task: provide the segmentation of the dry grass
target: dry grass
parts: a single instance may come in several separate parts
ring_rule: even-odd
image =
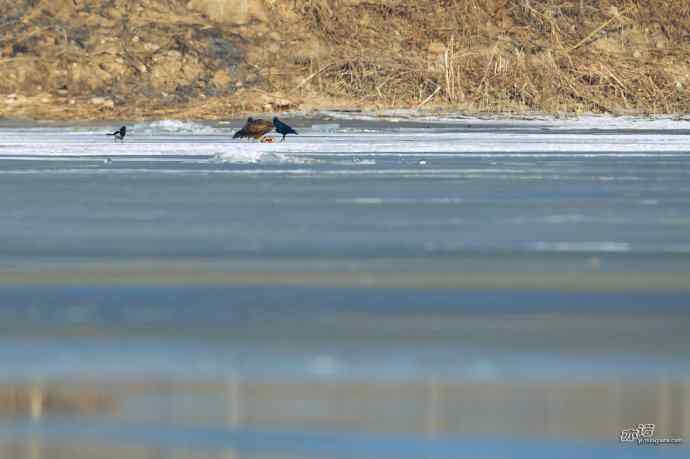
[[[292,9],[290,18],[302,21],[302,33],[316,36],[328,52],[294,54],[292,64],[300,68],[309,80],[293,89],[391,106],[406,106],[430,103],[456,106],[463,109],[487,111],[533,110],[551,112],[673,113],[690,111],[690,4],[685,0],[600,0],[518,0],[419,0],[412,2],[401,0],[275,0],[273,8],[275,13]],[[276,87],[290,91],[278,78],[270,81]]]
[[[234,113],[332,107],[366,108],[438,106],[453,110],[500,112],[535,111],[552,113],[605,112],[618,114],[690,113],[690,1],[678,0],[249,0],[255,8],[266,8],[266,19],[239,25],[219,23],[190,10],[185,0],[39,1],[19,0],[9,3],[0,25],[0,96],[0,116],[60,119],[134,119],[167,117],[224,118]]]

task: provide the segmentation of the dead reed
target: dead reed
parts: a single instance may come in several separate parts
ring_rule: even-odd
[[[314,34],[328,51],[314,58],[294,62],[306,76],[316,74],[299,86],[300,91],[308,90],[312,79],[318,74],[319,86],[313,89],[332,97],[349,98],[392,106],[439,104],[480,111],[606,112],[613,113],[674,113],[690,111],[690,3],[684,0],[417,0],[413,2],[404,0],[275,0],[273,9],[292,10],[302,22],[305,33]],[[271,81],[274,86],[281,87],[281,81]]]

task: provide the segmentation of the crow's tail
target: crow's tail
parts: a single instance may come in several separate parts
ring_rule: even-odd
[[[245,129],[241,129],[233,135],[233,139],[248,137],[247,133],[243,130]]]

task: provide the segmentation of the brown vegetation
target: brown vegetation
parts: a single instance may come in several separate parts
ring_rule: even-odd
[[[203,14],[214,10],[196,9],[197,1],[188,3],[177,0],[0,0],[3,15],[0,21],[0,96],[0,115],[52,118],[134,118],[146,116],[174,116],[186,110],[198,110],[202,118],[206,109],[218,114],[256,108],[258,98],[240,96],[246,88],[269,90],[256,68],[245,59],[247,47],[264,46],[267,25],[251,16],[244,18],[229,15],[227,23],[216,23]]]
[[[488,111],[525,110],[552,112],[674,113],[687,112],[690,106],[690,3],[685,0],[557,0],[419,0],[412,2],[401,0],[295,0],[295,12],[306,24],[306,35],[318,38],[326,50],[302,58],[302,72],[312,76],[312,87],[331,96],[353,97],[383,105],[412,106],[433,102],[464,109]],[[276,2],[284,8],[288,2]]]
[[[9,3],[0,25],[1,47],[0,113],[61,118],[72,109],[77,116],[105,118],[155,116],[213,118],[238,112],[305,109],[329,105],[368,107],[441,107],[453,110],[505,112],[509,111],[646,113],[690,112],[690,3],[685,0],[192,0],[22,0]],[[37,112],[17,110],[21,107],[40,106]]]

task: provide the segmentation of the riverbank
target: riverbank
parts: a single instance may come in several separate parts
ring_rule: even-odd
[[[135,5],[119,0],[109,2],[60,0],[35,2],[19,1],[8,7],[0,26],[4,46],[0,52],[0,118],[60,120],[151,119],[220,119],[247,113],[343,108],[373,110],[396,108],[420,108],[472,113],[605,113],[634,115],[690,112],[690,6],[683,0],[634,4],[624,1],[591,2],[567,1],[557,6],[542,0],[518,3],[501,1],[444,3],[430,0],[406,2],[247,0],[196,0],[189,2],[140,1]]]

